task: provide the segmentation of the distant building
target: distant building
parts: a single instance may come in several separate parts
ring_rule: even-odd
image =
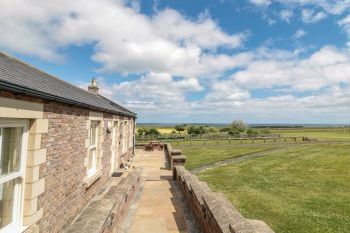
[[[112,173],[118,170],[123,162],[127,162],[134,153],[134,139],[136,114],[99,94],[99,90],[94,79],[87,91],[70,84],[4,54],[0,52],[0,232],[35,232],[50,233],[61,232],[74,218],[108,180]]]

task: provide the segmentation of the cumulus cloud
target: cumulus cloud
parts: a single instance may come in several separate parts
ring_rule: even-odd
[[[303,113],[311,118],[318,114],[331,115],[344,119],[344,114],[350,114],[350,77],[350,63],[349,52],[330,46],[325,46],[308,56],[297,50],[293,51],[260,48],[244,52],[239,51],[250,32],[245,31],[227,34],[207,12],[194,18],[189,18],[172,9],[156,10],[154,15],[148,16],[141,13],[139,1],[129,0],[75,0],[44,1],[34,0],[15,0],[11,1],[0,1],[0,25],[2,29],[0,40],[0,47],[5,49],[54,61],[64,61],[64,50],[70,46],[81,46],[88,45],[93,47],[92,59],[100,64],[101,77],[99,81],[102,93],[134,110],[147,121],[154,119],[163,119],[168,122],[186,118],[201,122],[212,119],[221,121],[230,120],[243,113],[252,122],[257,116],[268,117],[273,121],[278,121],[277,117],[287,119],[293,115],[295,119],[303,119]],[[284,4],[305,6],[302,17],[305,22],[312,23],[321,20],[329,14],[341,14],[349,6],[344,2],[311,0],[289,0],[279,2]],[[104,83],[103,72],[141,75],[135,80],[109,81]],[[287,8],[280,13],[281,19],[290,22],[295,10]],[[267,7],[275,1],[271,0],[249,0],[252,4]],[[350,33],[350,19],[346,17],[337,23]],[[274,92],[264,98],[256,97],[254,93],[261,90]],[[294,38],[302,38],[306,32],[300,28],[294,33]],[[317,5],[318,10],[310,8]]]
[[[210,61],[216,57],[207,52],[214,51],[220,48],[233,49],[242,45],[247,33],[242,31],[235,34],[225,33],[210,16],[203,14],[196,19],[189,19],[175,10],[169,9],[158,11],[152,16],[143,15],[139,11],[139,7],[134,1],[110,0],[72,1],[64,0],[44,2],[37,0],[16,0],[12,1],[0,1],[0,7],[1,11],[0,22],[3,34],[0,38],[0,47],[26,54],[38,56],[45,59],[58,60],[63,58],[60,49],[69,46],[90,44],[94,45],[94,53],[91,58],[102,65],[100,71],[105,71],[125,73],[166,72],[191,78],[197,75],[198,70],[192,70],[192,67],[200,67],[210,65],[202,62]]]
[[[300,59],[298,55],[292,52],[288,52],[276,51],[263,49],[255,52],[253,60],[246,64],[244,68],[238,71],[229,78],[218,82],[210,88],[208,95],[203,100],[202,105],[207,107],[212,106],[216,111],[222,114],[245,114],[254,119],[254,113],[273,119],[271,122],[281,119],[288,121],[290,114],[305,120],[312,116],[321,116],[317,114],[333,115],[343,118],[345,113],[350,114],[350,77],[347,75],[350,71],[350,56],[347,51],[338,49],[330,46],[325,46],[304,59]],[[252,94],[257,91],[270,92],[270,96],[260,97],[256,97]],[[339,110],[344,111],[339,116]],[[276,118],[271,118],[275,114]]]
[[[314,53],[309,57],[304,59],[300,59],[291,55],[286,59],[284,60],[274,58],[273,51],[271,51],[270,59],[258,59],[248,64],[246,69],[236,72],[232,77],[234,84],[247,89],[280,88],[287,89],[291,92],[319,91],[323,88],[338,86],[342,84],[350,85],[350,78],[347,74],[350,70],[350,57],[348,52],[340,50],[330,46],[327,46]]]
[[[280,13],[280,18],[284,21],[289,23],[294,14],[292,10],[282,10]]]
[[[350,39],[350,15],[347,15],[347,16],[338,21],[338,25],[342,27],[343,29],[347,34]]]
[[[165,73],[150,73],[143,76],[140,80],[123,82],[112,87],[115,99],[123,101],[129,107],[136,109],[143,115],[150,117],[155,117],[155,111],[160,118],[168,119],[169,114],[173,117],[170,121],[189,119],[199,122],[210,121],[228,121],[236,117],[243,117],[251,121],[284,122],[293,122],[298,121],[311,122],[315,116],[321,121],[332,116],[335,121],[344,120],[344,116],[350,113],[350,79],[347,75],[350,71],[350,54],[345,50],[341,50],[331,46],[326,46],[306,57],[301,59],[299,53],[295,51],[272,50],[267,48],[261,48],[257,50],[237,55],[240,59],[239,69],[229,77],[216,79],[209,86],[207,82],[201,84],[195,79],[176,79]],[[205,97],[195,100],[187,100],[186,95],[193,92],[203,93]],[[264,91],[266,96],[258,97],[253,93]]]
[[[315,23],[320,21],[326,18],[327,16],[327,14],[326,13],[322,11],[318,12],[312,11],[314,10],[305,9],[303,10],[302,11],[302,18],[303,22],[308,23]]]
[[[297,6],[306,7],[311,7],[320,8],[325,12],[328,14],[337,15],[339,15],[343,13],[350,8],[350,1],[346,0],[250,0],[251,3],[257,6],[267,6],[271,4],[272,3],[278,3],[288,8],[293,8]]]
[[[299,39],[303,37],[307,34],[306,31],[302,30],[304,29],[299,29],[293,34],[293,38],[295,39]]]
[[[266,6],[270,5],[272,1],[270,0],[249,0],[250,2],[251,3],[257,6]]]

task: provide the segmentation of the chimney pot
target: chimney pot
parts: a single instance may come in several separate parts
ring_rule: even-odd
[[[99,93],[99,89],[97,85],[96,79],[94,78],[92,78],[91,85],[88,86],[88,90],[90,93],[97,94]]]

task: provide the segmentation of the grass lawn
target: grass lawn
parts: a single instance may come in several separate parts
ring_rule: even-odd
[[[277,143],[273,144],[253,144],[233,145],[225,144],[217,145],[213,143],[205,145],[201,144],[191,144],[193,145],[185,144],[180,144],[179,146],[173,145],[174,148],[181,149],[183,153],[187,158],[185,166],[189,171],[200,166],[211,164],[219,161],[231,158],[240,156],[244,154],[262,151],[270,149],[282,147],[288,144]]]
[[[274,153],[269,156],[247,160],[237,164],[232,164],[206,171],[199,174],[200,179],[207,182],[216,191],[224,193],[242,213],[247,218],[263,220],[278,233],[345,233],[350,232],[350,144],[335,144],[330,145],[307,145]],[[199,163],[208,163],[212,156],[232,156],[259,148],[225,149],[218,152],[209,148],[198,148],[194,154],[202,155],[212,154],[205,159],[193,159],[192,154],[188,161],[192,167]],[[186,155],[195,148],[189,149],[183,148]]]

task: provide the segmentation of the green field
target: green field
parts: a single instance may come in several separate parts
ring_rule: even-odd
[[[278,143],[272,144],[242,144],[244,145],[236,144],[226,144],[218,145],[213,143],[204,145],[200,143],[195,143],[191,145],[187,144],[181,144],[175,147],[182,150],[183,154],[187,156],[185,167],[189,170],[205,165],[211,164],[220,161],[232,158],[241,156],[245,154],[264,151],[272,149],[279,148],[286,146],[287,144]]]
[[[282,152],[274,153],[267,157],[257,158],[236,164],[232,164],[200,173],[200,179],[207,182],[215,191],[223,192],[247,218],[263,220],[277,232],[292,233],[310,233],[317,232],[328,233],[349,232],[350,226],[350,144],[346,145],[317,145],[303,146],[298,148],[288,149]]]
[[[304,143],[296,142],[259,143],[251,144],[248,140],[245,144],[221,142],[217,146],[216,141],[200,142],[181,142],[178,146],[173,142],[173,146],[182,150],[187,157],[186,168],[194,171],[220,161],[232,158],[248,158],[214,167],[197,174],[201,180],[205,181],[216,191],[224,193],[241,212],[247,218],[264,220],[276,233],[345,233],[350,232],[350,131],[329,128],[313,129],[298,128],[296,129],[274,129],[273,133],[280,133],[284,136],[304,136],[317,139],[317,141]],[[259,153],[267,150],[272,150],[262,157],[251,156],[252,153]]]

